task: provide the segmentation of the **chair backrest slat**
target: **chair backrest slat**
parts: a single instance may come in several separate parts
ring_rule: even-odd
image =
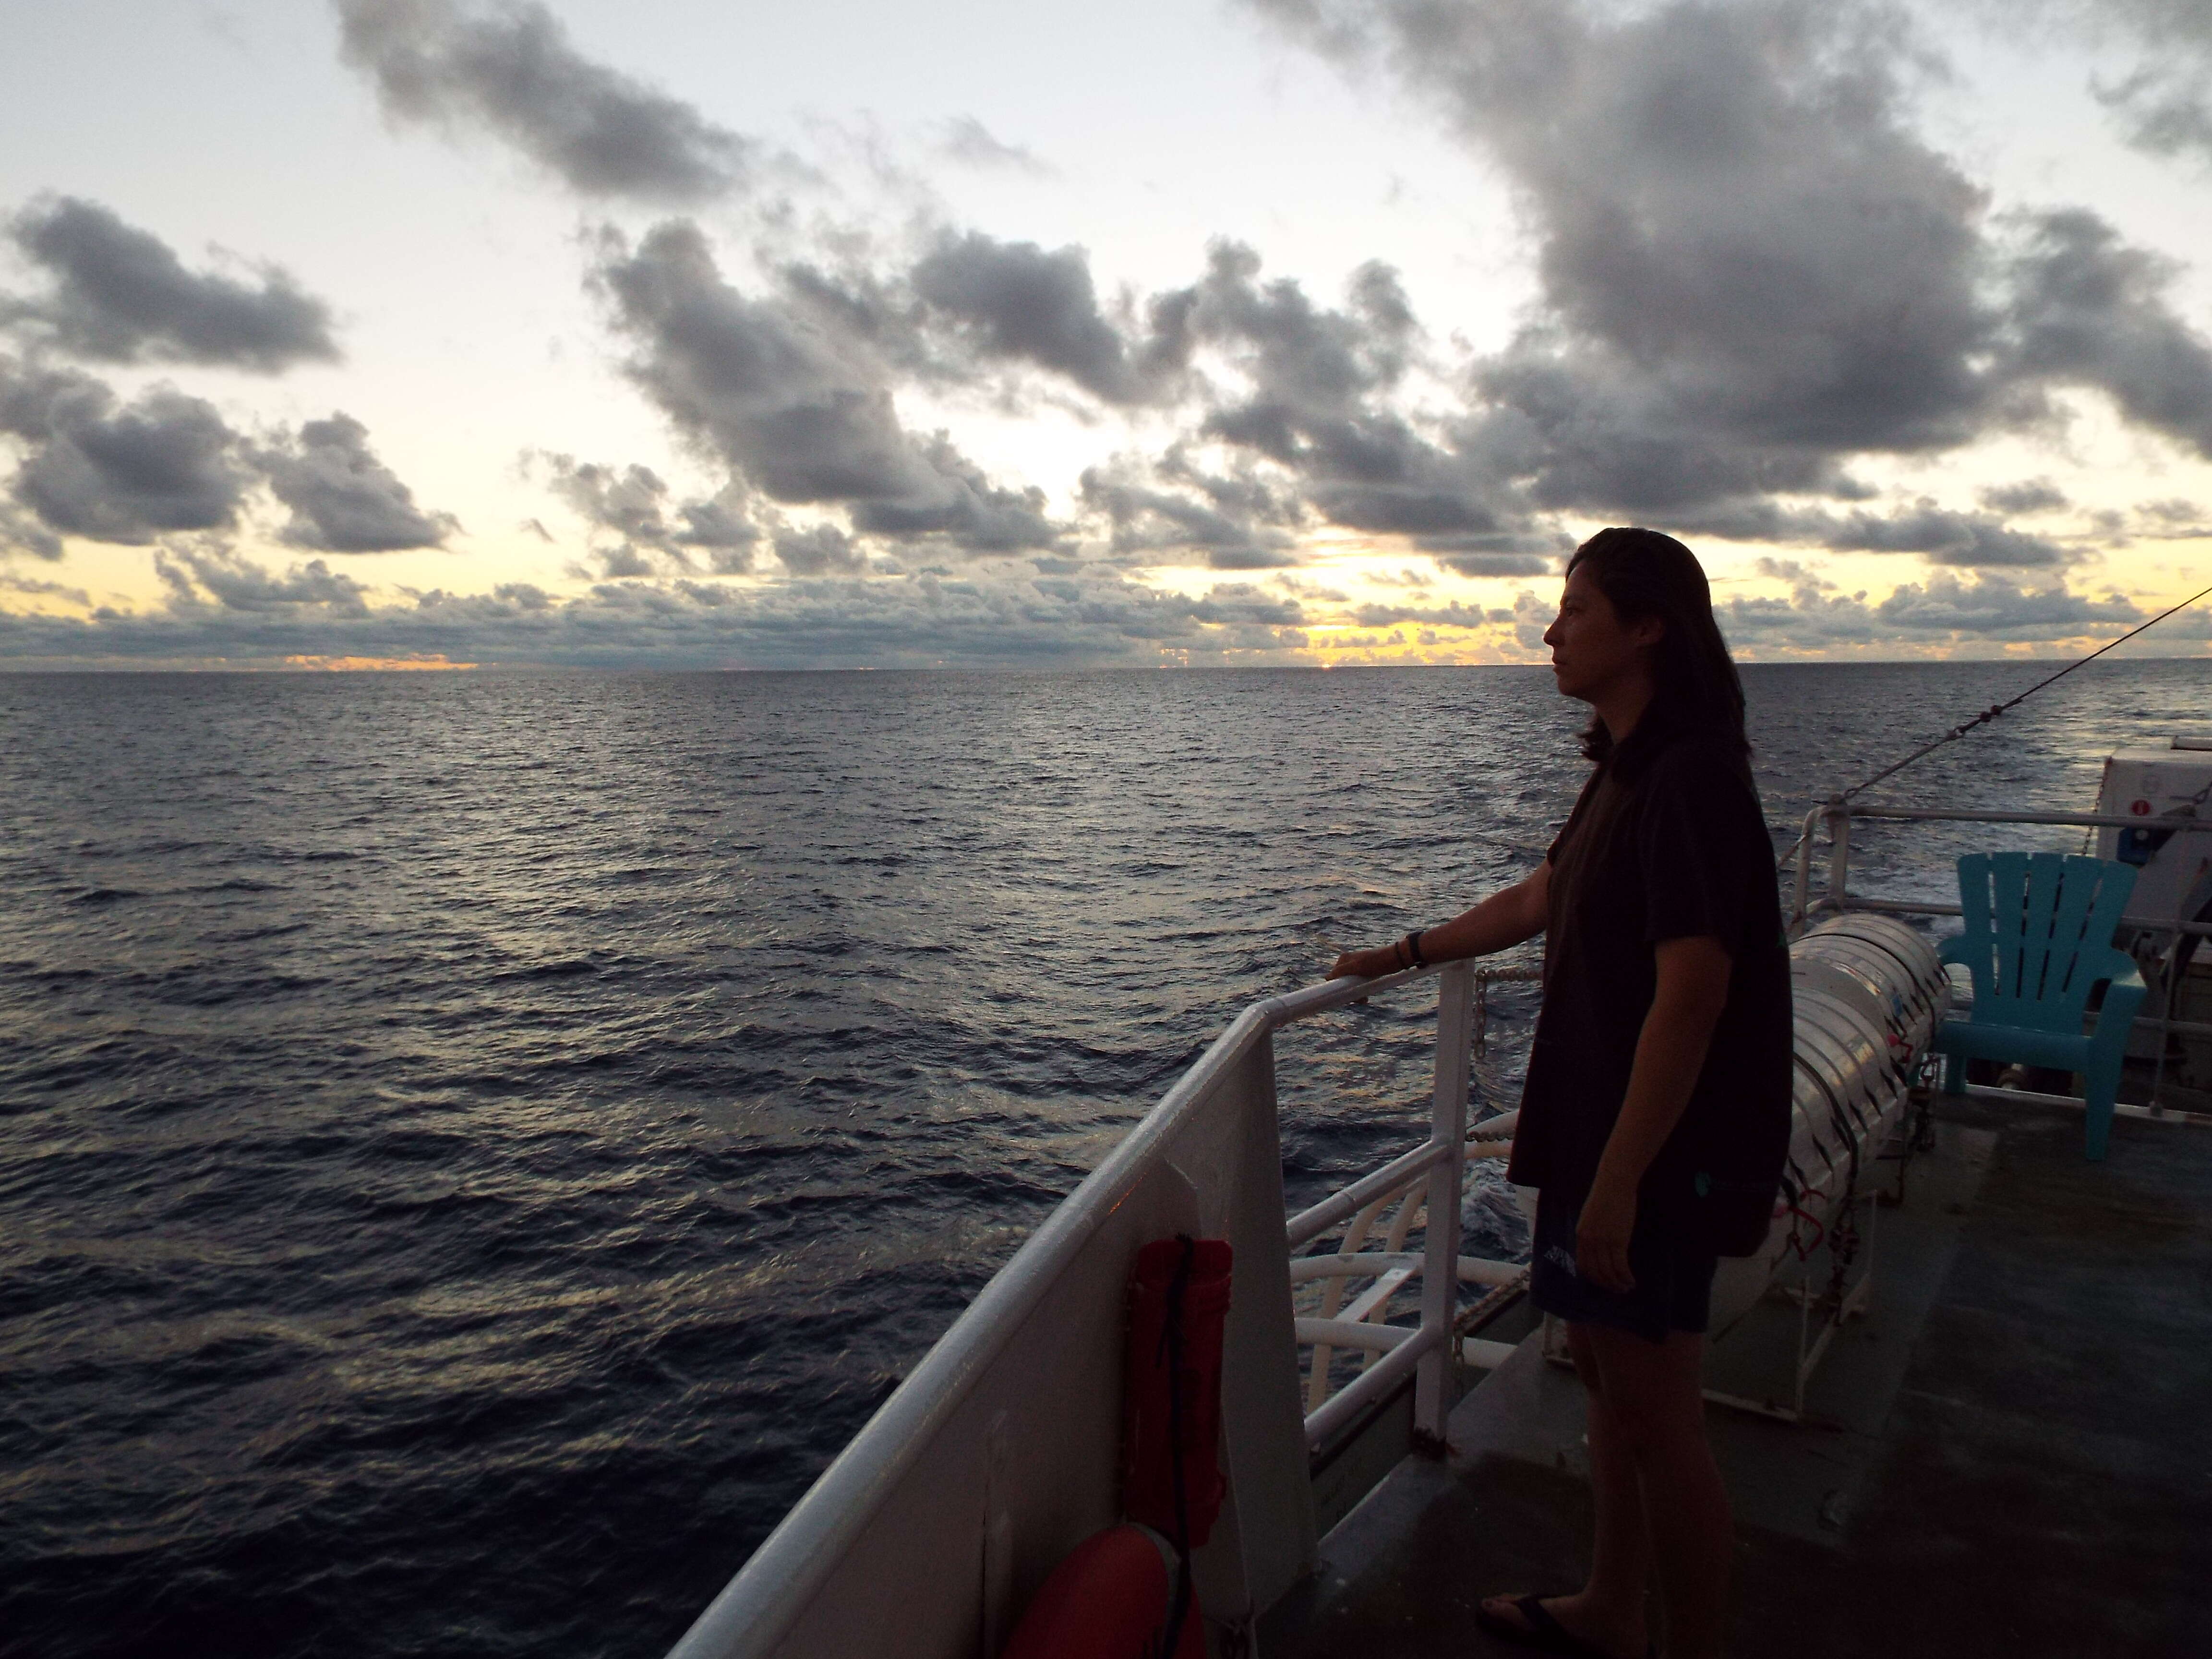
[[[2099,885],[2097,860],[2081,860],[2090,869],[2068,868],[2067,878],[2056,895],[2045,949],[2045,979],[2039,1000],[2071,1000],[2077,1007],[2087,992],[2085,981],[2077,995],[2073,994],[2073,983],[2082,952],[2083,935]]]
[[[2015,1002],[2038,1003],[2044,958],[2036,917],[2049,915],[2050,900],[2057,890],[2057,873],[2037,866],[2028,854],[2006,854],[1995,858],[2002,902],[1997,918],[2003,930],[2001,954],[2012,969],[2002,988],[2002,994]]]
[[[1964,930],[1957,944],[1959,951],[1967,953],[1978,1005],[1984,996],[1996,997],[2000,977],[1991,901],[1992,863],[1990,855],[1967,855],[1958,860],[1957,867]]]
[[[2088,991],[2097,978],[2093,958],[2111,943],[2136,877],[2135,867],[2118,862],[2051,854],[1998,853],[1962,855],[1956,864],[1965,930],[1961,943],[1975,986],[1975,1019],[2044,1030],[2078,1031]]]

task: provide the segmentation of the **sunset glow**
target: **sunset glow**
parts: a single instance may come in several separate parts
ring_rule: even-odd
[[[927,12],[864,0],[757,16],[687,1],[335,0],[329,7],[130,8],[110,0],[15,19],[0,94],[0,665],[990,666],[1531,661],[1565,551],[1607,523],[1651,523],[1699,552],[1734,647],[1748,660],[2057,654],[2093,648],[2212,578],[2212,25],[2184,9],[2037,0],[2021,8],[1586,0],[1550,7],[1153,3],[1079,17],[977,3]],[[2127,650],[2201,654],[2212,624],[2192,612]]]

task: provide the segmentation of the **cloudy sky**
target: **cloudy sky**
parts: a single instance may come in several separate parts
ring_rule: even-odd
[[[1133,0],[1083,9],[991,1],[747,0],[0,1],[0,666],[502,663],[771,667],[1525,660],[1535,657],[1562,551],[1606,523],[1662,526],[1700,552],[1732,641],[1745,658],[2056,653],[2112,636],[2212,578],[2212,7],[2201,0]],[[2209,628],[2191,612],[2129,649],[2203,652]]]

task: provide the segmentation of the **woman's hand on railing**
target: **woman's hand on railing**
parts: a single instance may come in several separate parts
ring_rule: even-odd
[[[1398,972],[1407,965],[1395,945],[1371,950],[1347,951],[1337,956],[1326,978],[1352,977],[1371,978]]]
[[[1327,977],[1376,977],[1419,966],[1439,966],[1450,962],[1494,953],[1538,936],[1547,925],[1551,866],[1548,859],[1526,878],[1492,895],[1464,914],[1409,936],[1421,959],[1414,960],[1406,948],[1407,939],[1370,951],[1346,952],[1338,956]]]

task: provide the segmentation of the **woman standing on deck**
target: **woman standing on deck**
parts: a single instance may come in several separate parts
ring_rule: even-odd
[[[1656,1567],[1668,1659],[1710,1659],[1722,1653],[1732,1535],[1728,1499],[1705,1437],[1700,1370],[1717,1256],[1753,1252],[1765,1238],[1789,1139],[1792,1036],[1789,969],[1771,846],[1749,768],[1740,681],[1713,617],[1705,573],[1680,541],[1646,529],[1611,528],[1590,538],[1571,559],[1559,615],[1546,634],[1559,692],[1593,706],[1581,747],[1595,766],[1561,833],[1534,873],[1454,920],[1382,948],[1340,956],[1331,975],[1372,976],[1426,963],[1474,957],[1546,934],[1544,993],[1508,1177],[1540,1188],[1529,1287],[1536,1306],[1561,1318],[1587,1396],[1596,1531],[1589,1578],[1573,1594],[1492,1597],[1478,1615],[1492,1633],[1544,1650],[1623,1659],[1648,1651],[1647,1589]]]

